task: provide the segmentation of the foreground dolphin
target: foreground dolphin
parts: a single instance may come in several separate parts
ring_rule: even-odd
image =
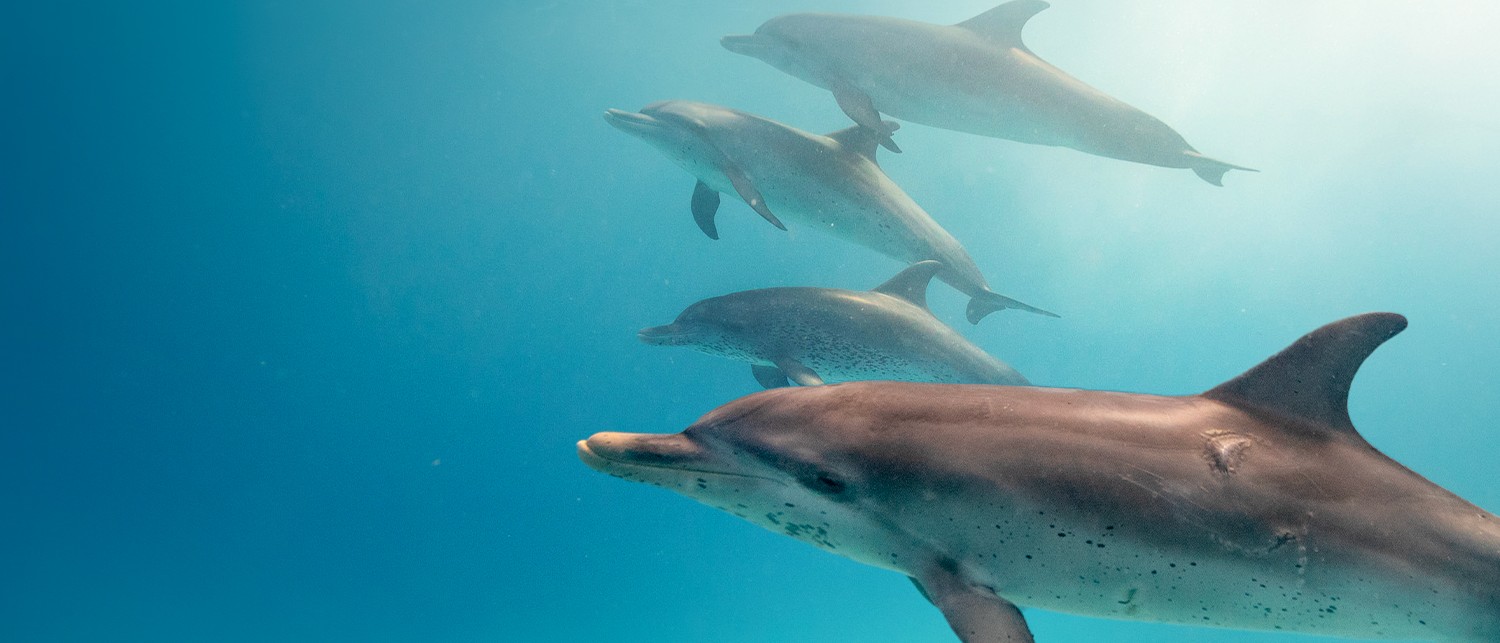
[[[790,287],[751,290],[703,300],[687,308],[672,324],[642,329],[638,335],[643,342],[655,345],[687,346],[708,354],[751,363],[753,376],[766,388],[788,385],[788,378],[803,386],[872,379],[920,382],[1025,385],[1029,383],[1018,372],[978,348],[933,316],[926,307],[926,290],[933,276],[943,268],[937,261],[924,261],[912,265],[871,292],[824,288]]]
[[[1229,169],[1252,170],[1202,156],[1175,131],[1157,119],[1087,85],[1037,57],[1021,41],[1022,26],[1049,4],[1038,0],[1014,0],[957,25],[944,26],[891,18],[827,14],[793,14],[770,19],[749,36],[727,36],[720,42],[730,51],[758,58],[802,80],[832,91],[841,109],[857,123],[885,133],[879,113],[947,129],[1029,143],[1069,147],[1100,156],[1172,168],[1189,168],[1210,184],[1222,185],[1222,175]],[[882,142],[897,152],[887,135]]]
[[[719,238],[714,218],[723,192],[734,192],[766,220],[785,230],[778,214],[907,262],[938,260],[945,268],[938,277],[971,297],[967,318],[974,324],[996,309],[1015,308],[1050,316],[1056,315],[993,292],[966,250],[885,174],[875,162],[876,132],[857,126],[822,137],[738,110],[696,102],[668,101],[649,105],[639,113],[608,109],[605,119],[614,126],[649,143],[699,179],[690,204],[696,223],[711,239]]]
[[[1500,520],[1382,455],[1356,432],[1347,413],[1348,387],[1364,358],[1407,325],[1400,315],[1372,313],[1326,325],[1249,371],[1199,396],[1175,397],[1043,388],[865,382],[762,392],[728,404],[676,435],[600,433],[578,444],[579,457],[592,468],[624,478],[659,485],[835,553],[909,575],[966,643],[1032,641],[1017,604],[1103,617],[1366,638],[1500,642]]]

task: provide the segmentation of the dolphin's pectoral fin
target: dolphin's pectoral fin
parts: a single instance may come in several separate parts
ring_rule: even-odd
[[[876,154],[879,147],[893,133],[899,130],[900,125],[892,121],[883,121],[884,129],[877,131],[862,125],[857,125],[828,134],[828,137],[838,142],[844,149],[861,155],[877,166],[879,165]]]
[[[763,197],[753,183],[740,168],[732,165],[726,165],[720,168],[731,183],[740,197],[756,212],[773,225],[782,230],[786,230],[785,225],[767,208]]]
[[[776,367],[792,381],[801,386],[816,386],[825,384],[824,380],[813,371],[793,358],[783,357],[775,360]]]
[[[1252,172],[1259,172],[1259,170],[1228,163],[1207,157],[1195,151],[1190,150],[1183,153],[1191,160],[1190,168],[1203,180],[1213,185],[1222,187],[1222,177],[1228,170],[1238,170]]]
[[[963,643],[1033,643],[1033,638],[1023,616],[1015,605],[986,588],[973,586],[957,576],[952,570],[941,569],[912,580],[922,594],[943,613],[950,626]]]
[[[970,19],[955,25],[973,32],[1002,46],[1011,46],[1025,49],[1021,36],[1024,26],[1033,16],[1049,7],[1049,3],[1039,0],[1015,0],[998,6]]]
[[[785,373],[779,367],[754,364],[751,367],[752,373],[757,381],[763,388],[769,389],[789,386],[789,382]]]
[[[1358,436],[1348,413],[1347,400],[1353,379],[1358,369],[1377,347],[1406,328],[1407,319],[1395,313],[1367,313],[1328,324],[1302,337],[1289,347],[1246,372],[1203,394],[1207,398],[1256,412],[1301,421],[1285,423],[1290,426]]]
[[[890,135],[896,130],[885,123],[869,96],[851,84],[841,81],[831,83],[833,94],[841,110],[859,125],[877,134],[880,145],[895,153],[901,153],[901,149],[896,145]]]
[[[703,232],[711,239],[718,240],[719,236],[716,227],[715,216],[720,204],[720,194],[701,181],[697,181],[691,201],[691,208],[694,220]]]
[[[878,292],[905,300],[923,309],[927,309],[926,293],[932,278],[945,267],[941,262],[934,260],[925,260],[911,265],[886,282],[872,290]]]

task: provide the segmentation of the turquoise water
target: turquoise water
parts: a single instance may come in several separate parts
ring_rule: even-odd
[[[735,3],[571,1],[541,3],[427,2],[59,3],[17,9],[0,44],[8,91],[0,324],[5,342],[0,488],[0,641],[953,641],[945,623],[903,578],[825,554],[669,493],[600,475],[577,462],[573,442],[599,430],[675,432],[715,406],[758,389],[743,364],[637,342],[633,334],[708,296],[781,284],[869,289],[901,268],[893,259],[807,230],[778,231],[726,197],[716,242],[704,238],[687,211],[693,180],[651,149],[607,126],[600,112],[679,97],[735,106],[819,133],[848,126],[828,94],[716,43],[780,13],[823,9],[954,23],[990,7],[987,2],[791,1]],[[1365,437],[1392,457],[1490,511],[1500,510],[1494,425],[1500,364],[1495,149],[1500,147],[1498,9],[1486,3],[1412,4],[1058,0],[1027,28],[1030,48],[1066,71],[1168,122],[1207,155],[1260,169],[1211,188],[1191,174],[908,124],[897,137],[906,154],[882,156],[883,168],[965,245],[998,291],[1062,314],[1057,320],[1008,311],[970,327],[958,293],[934,286],[930,303],[939,317],[1040,385],[1176,394],[1200,392],[1238,373],[1318,325],[1361,311],[1403,312],[1412,328],[1377,352],[1355,382],[1350,411]],[[1038,641],[1297,641],[1300,637],[1106,621],[1029,611]]]

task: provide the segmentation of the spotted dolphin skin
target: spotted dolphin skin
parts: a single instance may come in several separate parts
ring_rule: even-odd
[[[1102,617],[1362,638],[1500,642],[1500,520],[1384,456],[1357,433],[1347,412],[1347,395],[1356,370],[1376,347],[1406,327],[1402,316],[1375,312],[1324,326],[1253,369],[1199,396],[1177,397],[1024,387],[866,382],[759,392],[715,410],[679,434],[598,433],[577,445],[582,461],[602,472],[667,488],[831,552],[910,576],[965,643],[1033,641],[1017,605]]]
[[[1012,368],[984,352],[934,317],[926,307],[926,291],[930,280],[943,266],[934,260],[916,263],[870,292],[804,287],[768,288],[735,293],[700,301],[687,308],[672,324],[642,329],[638,337],[647,344],[690,347],[703,353],[751,363],[755,379],[768,388],[787,385],[789,379],[803,386],[874,379],[918,382],[1026,385],[1028,381]]]
[[[957,25],[947,26],[883,17],[824,14],[792,14],[770,19],[749,36],[727,36],[720,42],[730,51],[758,58],[802,80],[832,91],[840,107],[856,122],[882,132],[880,113],[945,129],[1036,144],[1068,147],[1100,156],[1171,168],[1189,168],[1209,184],[1222,185],[1222,175],[1230,169],[1255,170],[1204,157],[1165,123],[1082,82],[1037,57],[1022,43],[1021,32],[1027,20],[1050,5],[1038,0],[1014,0]]]
[[[653,104],[636,113],[610,109],[605,116],[610,124],[651,144],[698,179],[691,203],[694,219],[708,237],[718,239],[715,217],[722,193],[735,194],[770,223],[785,229],[780,217],[847,239],[907,263],[935,259],[945,267],[938,277],[971,297],[967,316],[973,324],[995,310],[1014,308],[1051,316],[1056,315],[993,292],[966,250],[887,176],[875,162],[876,132],[857,126],[822,137],[754,115],[724,107],[687,101],[669,101]]]

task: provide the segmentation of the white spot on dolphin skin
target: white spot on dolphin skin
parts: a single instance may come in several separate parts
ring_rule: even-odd
[[[1230,431],[1214,429],[1202,434],[1207,440],[1204,451],[1204,456],[1209,462],[1211,469],[1217,473],[1227,475],[1235,473],[1239,465],[1246,456],[1246,451],[1255,443],[1251,437]]]

